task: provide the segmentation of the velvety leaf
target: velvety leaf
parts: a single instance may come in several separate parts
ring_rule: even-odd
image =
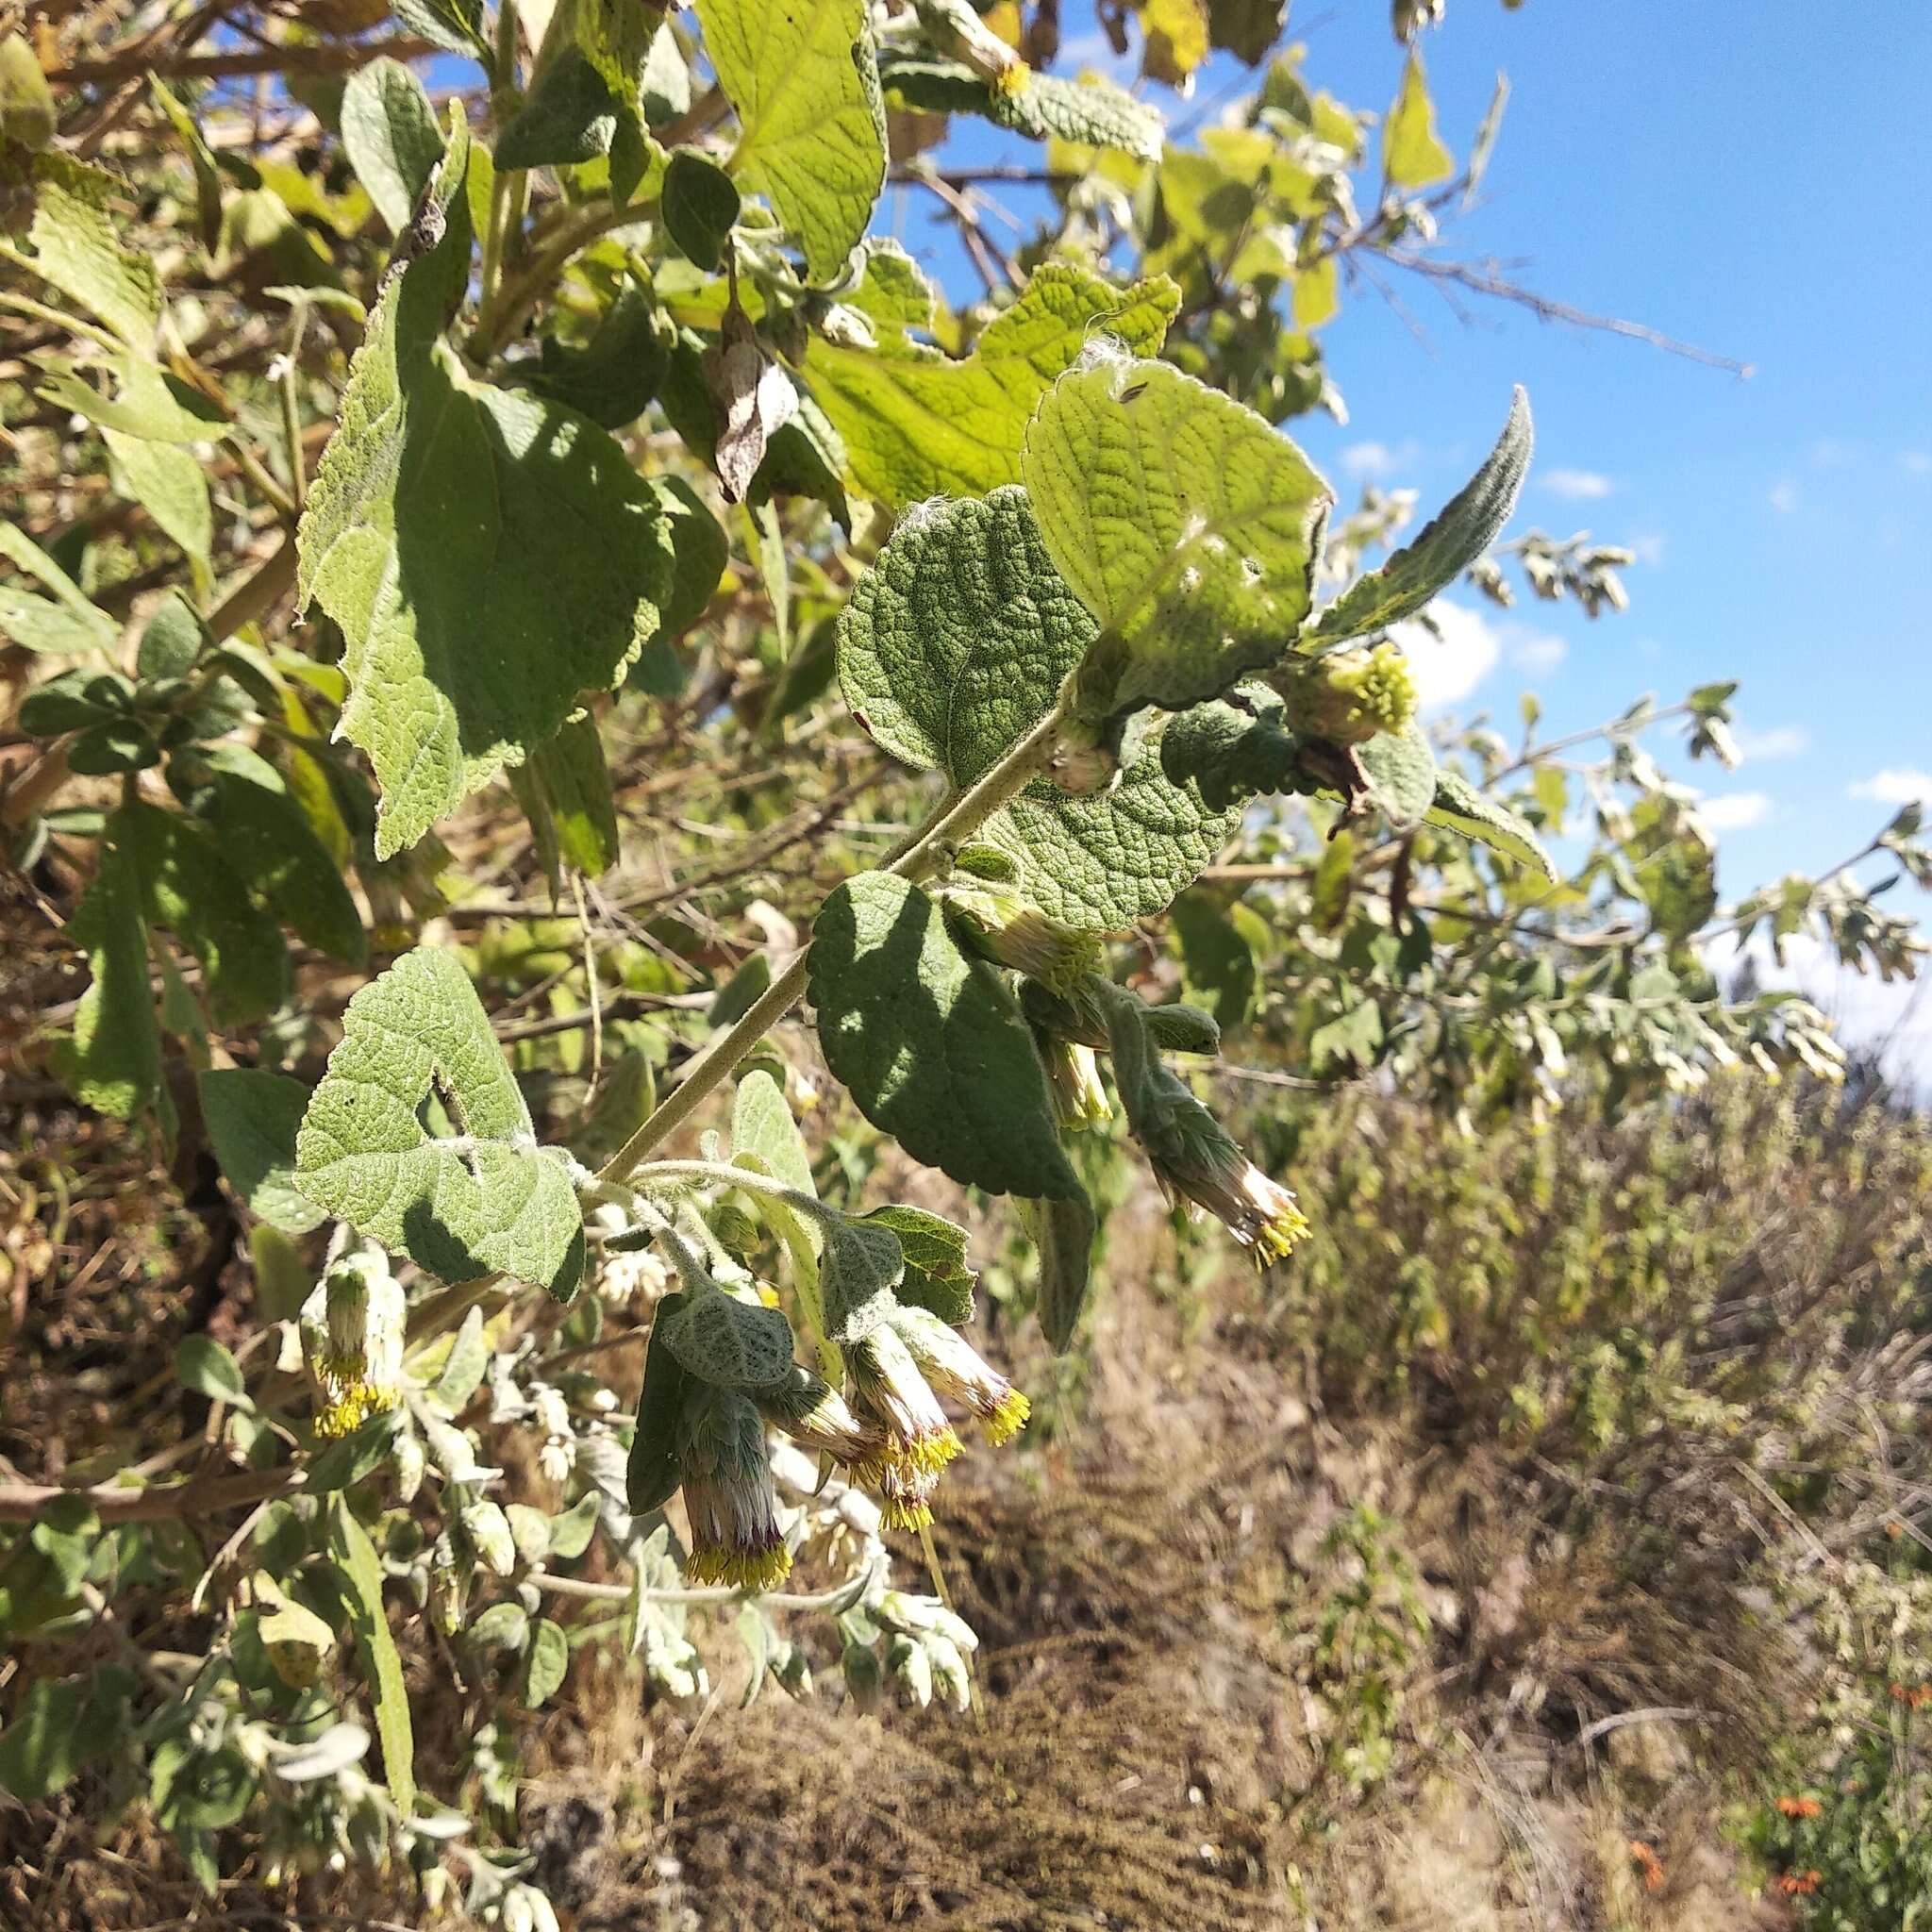
[[[671,552],[658,496],[602,429],[539,398],[474,382],[440,334],[468,278],[471,228],[461,190],[469,142],[458,111],[423,233],[443,226],[441,239],[391,276],[352,365],[339,428],[325,454],[300,530],[299,594],[334,616],[343,632],[350,690],[340,728],[369,752],[384,791],[376,828],[376,856],[387,858],[413,841],[507,762],[518,762],[559,727],[585,688],[612,686],[656,629],[671,580]]]
[[[344,1015],[343,1035],[308,1108],[297,1143],[297,1182],[310,1200],[450,1284],[497,1272],[538,1285],[565,1301],[576,1291],[584,1268],[584,1236],[575,1193],[559,1150],[536,1147],[529,1114],[467,974],[452,954],[419,947],[356,993]],[[434,1104],[448,1115],[450,1133],[432,1133],[422,1116]]]
[[[1172,783],[1192,782],[1210,808],[1225,810],[1251,797],[1285,791],[1295,774],[1299,750],[1298,741],[1281,724],[1282,706],[1279,697],[1264,687],[1243,687],[1243,695],[1254,697],[1251,708],[1217,699],[1189,708],[1171,721],[1159,742],[1162,767]]]
[[[535,749],[526,771],[541,795],[559,858],[574,870],[591,878],[600,875],[618,859],[620,835],[612,787],[596,722],[587,711],[574,715],[553,738]]]
[[[1140,355],[1157,352],[1178,305],[1179,291],[1162,277],[1122,290],[1082,267],[1050,262],[1038,269],[1011,307],[988,325],[968,355],[958,360],[906,336],[903,323],[882,328],[876,348],[846,347],[815,339],[803,366],[818,400],[844,442],[852,479],[863,493],[899,508],[936,495],[976,496],[1021,479],[1021,448],[1028,419],[1053,382],[1075,363],[1091,334],[1105,334]],[[904,275],[874,257],[861,290],[882,276],[892,294],[876,298],[890,304],[905,295]]]
[[[326,1217],[299,1191],[294,1178],[297,1137],[309,1091],[294,1078],[269,1071],[235,1068],[203,1071],[198,1076],[199,1094],[209,1140],[225,1178],[251,1211],[287,1233],[300,1235],[318,1225]]]
[[[874,1125],[897,1139],[910,1157],[990,1191],[1061,1197],[1078,1187],[1058,1143],[1043,1070],[1017,1004],[994,968],[961,949],[936,904],[916,887],[888,874],[870,873],[846,881],[827,899],[816,922],[810,954],[809,991],[827,1063]]]
[[[357,175],[392,235],[406,227],[443,153],[444,143],[432,103],[418,77],[401,63],[383,56],[355,71],[344,88],[340,118],[342,144]]]
[[[160,1040],[148,982],[148,960],[138,873],[126,827],[115,814],[105,827],[95,875],[69,927],[69,938],[87,954],[90,978],[76,1012],[72,1039],[58,1042],[55,1060],[61,1078],[82,1104],[123,1119],[132,1119],[154,1099],[159,1085]]]
[[[57,1681],[43,1677],[28,1683],[19,1697],[12,1721],[0,1735],[0,1789],[20,1804],[41,1804],[59,1791],[86,1765],[106,1754],[120,1738],[134,1678],[118,1666],[100,1666],[89,1676]]]
[[[824,1333],[834,1344],[845,1345],[859,1341],[890,1317],[907,1267],[903,1248],[895,1231],[870,1217],[860,1220],[841,1216],[825,1225],[820,1281]]]
[[[110,357],[108,365],[114,375],[114,395],[106,397],[76,375],[52,375],[42,381],[37,393],[43,402],[80,415],[102,428],[153,441],[185,444],[210,441],[226,434],[229,421],[211,398],[142,357],[130,352]]]
[[[406,1817],[413,1807],[415,1796],[412,1725],[401,1663],[382,1601],[382,1571],[373,1544],[343,1493],[333,1494],[328,1505],[328,1551],[341,1579],[364,1677],[372,1698],[390,1797]]]
[[[13,524],[0,520],[0,555],[52,591],[52,598],[42,598],[24,589],[16,579],[0,583],[0,632],[8,642],[50,655],[77,655],[91,651],[111,652],[117,641],[117,628],[105,613],[95,607],[58,563]]]
[[[213,515],[204,469],[192,451],[174,445],[129,437],[110,428],[101,432],[109,457],[109,475],[117,493],[142,506],[157,526],[185,553],[200,573],[198,582],[207,580],[213,537]]]
[[[525,1708],[538,1709],[562,1685],[568,1671],[570,1649],[568,1638],[559,1624],[546,1618],[539,1618],[532,1627],[521,1681],[521,1701]]]
[[[1489,548],[1508,523],[1527,471],[1533,446],[1533,427],[1525,391],[1517,387],[1507,424],[1495,447],[1468,485],[1410,542],[1393,554],[1381,567],[1364,575],[1317,616],[1304,636],[1307,643],[1347,639],[1381,630],[1421,609]]]
[[[1039,1200],[1024,1204],[1040,1263],[1035,1306],[1041,1329],[1056,1353],[1064,1354],[1072,1343],[1091,1293],[1092,1252],[1098,1223],[1084,1190],[1066,1198]]]
[[[1444,767],[1437,772],[1433,802],[1426,815],[1427,823],[1449,829],[1482,843],[1540,874],[1554,884],[1558,873],[1529,824],[1509,808],[1478,789],[1457,772]]]
[[[163,303],[160,278],[151,256],[123,245],[113,204],[134,199],[134,192],[108,172],[60,152],[31,153],[0,147],[0,201],[11,206],[29,201],[33,212],[23,239],[0,231],[0,259],[9,259],[36,275],[105,323],[131,347],[151,356]]]
[[[1242,1024],[1253,1008],[1268,931],[1264,921],[1256,932],[1257,916],[1246,907],[1224,908],[1206,891],[1184,893],[1172,908],[1173,927],[1179,944],[1189,995],[1208,1009],[1218,1028],[1228,1029]]]
[[[840,675],[847,704],[884,747],[915,767],[938,767],[958,787],[974,782],[1043,716],[1093,641],[1098,626],[1051,565],[1023,490],[1003,487],[985,500],[938,503],[907,517],[857,588],[839,625]],[[1008,858],[1017,889],[1057,920],[1091,930],[1113,930],[1158,910],[1210,860],[1235,829],[1233,818],[1207,811],[1195,791],[1163,774],[1158,745],[1144,738],[1124,753],[1120,779],[1110,788],[1074,797],[1042,777],[980,828],[975,839]]]
[[[1105,642],[1081,670],[1082,704],[1108,713],[1150,703],[1175,708],[1224,691],[1244,675],[1281,659],[1306,618],[1327,489],[1295,446],[1251,410],[1165,364],[1106,363],[1063,376],[1041,402],[1026,432],[1021,468],[1049,556],[1105,629]]]
[[[175,1379],[189,1390],[243,1410],[252,1410],[255,1406],[245,1388],[241,1370],[232,1353],[222,1342],[204,1335],[189,1335],[177,1346],[175,1361]]]
[[[804,1194],[817,1195],[808,1151],[781,1088],[770,1073],[757,1068],[739,1082],[734,1100],[731,1139],[733,1159],[751,1155],[763,1174]]]
[[[546,337],[537,368],[520,373],[521,385],[580,413],[608,429],[620,429],[634,422],[656,395],[669,356],[669,344],[655,306],[637,289],[625,287],[605,313],[588,342],[578,348]],[[673,477],[659,483],[682,482]]]
[[[732,171],[749,186],[766,193],[785,226],[802,242],[809,278],[819,284],[836,277],[864,232],[886,175],[885,114],[872,46],[867,0],[805,0],[776,8],[760,0],[698,0],[705,42],[719,79],[738,114],[741,131]]]
[[[724,169],[696,150],[679,147],[669,157],[659,204],[667,234],[685,258],[708,274],[718,273],[732,227],[740,217],[741,200],[737,188]]]
[[[688,1298],[675,1291],[659,1302],[646,1350],[642,1390],[626,1472],[626,1497],[630,1512],[641,1517],[659,1507],[676,1491],[683,1478],[675,1449],[676,1429],[687,1385],[686,1371],[663,1339],[667,1323],[675,1325]]]
[[[786,1316],[777,1308],[741,1301],[721,1290],[685,1294],[682,1307],[667,1324],[660,1312],[654,1333],[661,1327],[665,1345],[688,1373],[716,1387],[753,1390],[771,1387],[790,1374],[793,1360],[793,1338]]]
[[[537,167],[580,164],[609,153],[618,123],[619,104],[607,80],[580,49],[568,45],[558,50],[541,70],[527,98],[502,126],[494,145],[493,159],[499,168],[525,170]]]
[[[1106,80],[1077,80],[1035,72],[1016,73],[1007,84],[994,85],[963,62],[922,57],[894,58],[881,71],[884,84],[898,105],[935,114],[976,113],[1011,131],[1038,142],[1057,140],[1118,150],[1142,160],[1158,160],[1163,153],[1164,125],[1158,110]]]
[[[403,25],[448,53],[482,55],[488,48],[483,36],[483,0],[391,0],[391,9]]]
[[[871,1210],[862,1221],[890,1230],[899,1242],[904,1261],[904,1273],[891,1291],[901,1304],[924,1307],[951,1325],[962,1326],[974,1318],[975,1273],[967,1263],[967,1230],[941,1216],[914,1207],[895,1204]]]
[[[1438,768],[1425,733],[1413,723],[1402,732],[1383,732],[1357,749],[1360,767],[1369,781],[1369,796],[1388,820],[1391,828],[1399,832],[1411,829],[1425,818],[1436,797]]]

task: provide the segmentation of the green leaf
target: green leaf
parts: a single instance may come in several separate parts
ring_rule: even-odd
[[[920,889],[889,874],[870,873],[849,879],[832,894],[819,913],[809,955],[809,991],[827,1063],[874,1125],[897,1139],[909,1156],[971,1186],[1033,1196],[1067,1196],[1079,1186],[1058,1143],[1043,1069],[1018,1005],[993,966],[961,950],[938,907]]]
[[[205,250],[212,251],[217,244],[222,220],[222,179],[219,163],[206,138],[186,107],[157,75],[149,74],[147,85],[171,124],[189,157],[195,183],[196,230]]]
[[[297,1079],[267,1071],[235,1068],[205,1071],[198,1075],[199,1093],[209,1140],[225,1178],[251,1211],[286,1233],[300,1235],[319,1224],[325,1216],[297,1191],[294,1175],[297,1135],[309,1092]]]
[[[549,1548],[554,1556],[568,1560],[580,1557],[588,1547],[596,1528],[600,1515],[600,1494],[593,1490],[586,1493],[570,1510],[550,1519]]]
[[[891,1205],[874,1209],[862,1218],[865,1224],[888,1228],[899,1242],[904,1260],[904,1273],[892,1291],[901,1304],[924,1307],[954,1327],[963,1325],[973,1320],[975,1274],[966,1262],[968,1237],[965,1229],[937,1214],[907,1205]]]
[[[679,1291],[665,1296],[658,1305],[647,1346],[641,1393],[626,1471],[626,1502],[631,1512],[639,1517],[662,1507],[681,1485],[682,1474],[675,1448],[677,1428],[689,1379],[681,1363],[664,1341],[666,1327],[678,1322],[688,1298]]]
[[[1385,178],[1399,190],[1420,189],[1446,179],[1454,173],[1454,158],[1437,135],[1434,110],[1420,53],[1410,50],[1397,98],[1390,111],[1383,129],[1383,158]]]
[[[558,50],[541,69],[525,103],[501,126],[492,154],[497,167],[508,170],[580,164],[609,153],[619,119],[619,103],[603,75],[580,49],[568,45]]]
[[[328,1507],[328,1547],[341,1581],[357,1647],[372,1699],[388,1787],[392,1801],[406,1818],[413,1808],[415,1796],[412,1727],[402,1667],[382,1600],[382,1573],[374,1546],[344,1494],[333,1494]]]
[[[222,1342],[204,1335],[189,1335],[177,1346],[175,1360],[175,1377],[185,1388],[244,1411],[253,1411],[255,1405],[246,1391],[241,1369],[232,1353]]]
[[[655,305],[638,290],[627,286],[619,292],[587,342],[578,348],[546,336],[537,368],[520,373],[521,385],[584,415],[608,429],[620,429],[634,422],[657,393],[669,358],[669,344]],[[679,478],[663,478],[659,486],[682,486]]]
[[[14,582],[0,582],[0,632],[8,642],[54,656],[112,651],[118,641],[117,627],[85,594],[57,561],[13,524],[0,520],[0,555],[52,591],[52,600],[26,591]]]
[[[1518,386],[1502,436],[1474,478],[1411,542],[1396,552],[1378,569],[1362,576],[1317,617],[1305,635],[1305,643],[1342,640],[1379,631],[1421,609],[1488,549],[1509,521],[1527,471],[1533,446],[1533,426],[1525,391]]]
[[[438,1401],[454,1415],[464,1407],[482,1382],[491,1354],[481,1308],[471,1308],[452,1342],[432,1392]]]
[[[564,1156],[535,1145],[528,1111],[467,974],[453,954],[419,947],[355,994],[344,1015],[343,1035],[308,1108],[297,1143],[297,1184],[313,1203],[454,1285],[497,1271],[568,1300],[581,1281],[585,1248],[581,1216]],[[434,1104],[448,1116],[453,1134],[432,1133],[421,1116]]]
[[[212,641],[205,624],[179,591],[168,596],[147,619],[137,647],[136,671],[142,682],[187,676]]]
[[[532,754],[526,773],[541,797],[558,858],[575,871],[591,878],[603,874],[619,857],[620,836],[613,791],[597,724],[589,712],[578,712]]]
[[[525,1708],[538,1709],[562,1684],[568,1672],[570,1650],[567,1635],[558,1624],[546,1618],[538,1618],[531,1631],[529,1647],[525,1658],[520,1698]]]
[[[0,33],[0,139],[36,151],[48,147],[58,129],[58,114],[52,92],[31,42],[19,31]]]
[[[1369,795],[1397,833],[1407,831],[1421,824],[1434,804],[1439,771],[1425,733],[1412,722],[1403,732],[1383,732],[1357,748],[1360,769],[1369,781]]]
[[[140,907],[140,884],[126,827],[116,813],[107,822],[95,875],[67,934],[87,955],[91,981],[81,997],[71,1040],[59,1042],[55,1056],[59,1075],[82,1104],[123,1119],[132,1119],[152,1102],[159,1088],[160,1042],[149,984],[146,942]]]
[[[238,744],[209,746],[204,755],[210,768],[210,787],[204,808],[226,856],[244,879],[307,943],[346,963],[360,964],[367,956],[367,938],[359,912],[341,871],[280,774],[259,756]]]
[[[113,397],[105,397],[77,375],[62,374],[46,377],[37,392],[46,404],[79,414],[101,428],[153,441],[179,444],[207,442],[225,436],[229,421],[211,398],[136,354],[121,353],[107,358],[116,383]]]
[[[915,767],[941,769],[957,788],[972,784],[1043,716],[1095,639],[1095,622],[1052,567],[1023,490],[1003,487],[985,500],[938,503],[906,518],[856,590],[839,624],[839,673],[847,704],[883,746]],[[1074,797],[1042,777],[980,828],[975,839],[1009,859],[1015,887],[1057,920],[1086,929],[1111,931],[1158,910],[1208,862],[1232,833],[1235,820],[1205,810],[1197,792],[1163,774],[1158,743],[1142,736],[1125,753],[1114,786]]]
[[[825,1336],[835,1344],[848,1344],[863,1339],[889,1317],[896,1303],[895,1291],[903,1281],[906,1266],[904,1251],[896,1232],[869,1217],[859,1220],[840,1216],[825,1224],[820,1287]]]
[[[1254,930],[1255,913],[1240,904],[1225,908],[1206,891],[1184,892],[1172,908],[1173,926],[1180,947],[1187,989],[1210,1013],[1218,1027],[1228,1030],[1241,1024],[1251,1012],[1257,993],[1262,950],[1268,935],[1264,922],[1258,934]]]
[[[1286,791],[1296,775],[1300,743],[1282,724],[1283,707],[1277,694],[1262,685],[1241,688],[1242,706],[1216,699],[1189,708],[1171,721],[1160,741],[1161,766],[1173,783],[1193,782],[1209,807],[1224,810],[1251,797]]]
[[[734,1160],[750,1155],[761,1172],[804,1194],[817,1195],[808,1149],[781,1088],[770,1073],[757,1068],[739,1082],[734,1101],[731,1141]],[[815,1237],[818,1224],[810,1222]]]
[[[396,60],[383,56],[354,72],[343,90],[340,118],[342,144],[353,169],[391,234],[399,234],[408,225],[417,204],[443,156],[444,142],[430,98],[414,74]]]
[[[780,219],[803,244],[809,279],[820,284],[833,280],[864,233],[886,175],[886,125],[865,0],[802,0],[775,8],[762,0],[698,0],[705,45],[741,126],[731,171],[770,199]]]
[[[36,154],[0,147],[0,201],[13,208],[25,203],[33,210],[22,243],[0,232],[0,259],[12,259],[87,308],[142,356],[151,356],[163,304],[161,282],[151,257],[122,245],[112,206],[119,200],[134,201],[134,192],[107,172],[57,151]]]
[[[739,191],[725,171],[695,149],[678,147],[669,158],[660,200],[662,218],[671,240],[687,259],[708,275],[719,272],[724,251],[741,207]]]
[[[448,53],[484,55],[488,45],[483,36],[483,12],[481,0],[392,0],[392,12],[405,26]]]
[[[1033,1201],[1024,1204],[1040,1259],[1035,1308],[1042,1331],[1056,1354],[1064,1354],[1072,1343],[1091,1293],[1092,1254],[1098,1224],[1089,1197],[1082,1191],[1067,1198]]]
[[[906,335],[904,324],[922,325],[915,315],[881,327],[877,347],[843,346],[814,339],[803,365],[814,393],[845,444],[852,480],[864,494],[899,508],[937,495],[975,496],[1021,479],[1021,448],[1028,418],[1054,380],[1074,365],[1091,334],[1102,333],[1141,355],[1158,351],[1179,302],[1179,291],[1162,276],[1123,290],[1074,264],[1048,263],[1038,269],[1011,307],[990,323],[967,356],[957,360]],[[905,273],[874,254],[859,294],[872,285],[875,320],[894,311],[905,300]]]
[[[169,929],[202,965],[208,1007],[218,1024],[237,1026],[267,1015],[286,997],[289,980],[287,947],[278,923],[255,906],[243,883],[207,831],[185,815],[136,801],[115,812],[135,864],[146,922]]]
[[[452,111],[450,144],[429,199],[446,232],[389,282],[352,365],[338,431],[326,448],[300,530],[299,596],[320,606],[342,626],[350,690],[340,728],[370,753],[384,791],[375,832],[378,858],[392,857],[495,773],[556,733],[586,688],[613,686],[657,628],[671,579],[671,553],[658,498],[604,430],[539,398],[474,382],[440,334],[468,278],[471,226],[461,190],[469,145],[459,111]]]
[[[1508,807],[1479,790],[1459,773],[1446,768],[1438,770],[1433,803],[1426,816],[1428,824],[1455,831],[1491,849],[1540,874],[1552,884],[1557,883],[1558,873],[1528,823]]]
[[[0,1789],[23,1805],[43,1802],[64,1788],[80,1770],[111,1748],[119,1739],[134,1679],[116,1666],[101,1666],[89,1677],[54,1681],[43,1678],[29,1683],[19,1699],[14,1719],[0,1735]]]
[[[1014,71],[1010,85],[994,86],[964,63],[922,58],[893,60],[881,75],[885,85],[902,105],[930,113],[974,112],[1032,141],[1058,140],[1118,150],[1142,160],[1159,160],[1163,152],[1165,127],[1158,111],[1108,81]]]
[[[1104,626],[1104,638],[1081,671],[1082,707],[1100,716],[1151,703],[1174,709],[1213,695],[1285,656],[1309,608],[1313,569],[1329,492],[1299,450],[1251,410],[1165,364],[1108,363],[1063,376],[1042,401],[1027,430],[1021,468],[1047,549],[1059,572]]]
[[[685,1295],[683,1307],[667,1324],[661,1313],[653,1334],[662,1331],[665,1345],[688,1374],[716,1387],[744,1390],[766,1389],[786,1378],[793,1365],[793,1341],[790,1324],[780,1309],[741,1300],[721,1290]]]

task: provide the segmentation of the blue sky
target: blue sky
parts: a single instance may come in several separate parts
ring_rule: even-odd
[[[1515,527],[1591,533],[1638,550],[1628,614],[1590,623],[1571,607],[1524,602],[1507,615],[1459,595],[1489,625],[1458,625],[1470,671],[1496,656],[1461,708],[1491,709],[1513,732],[1518,691],[1534,684],[1553,729],[1606,719],[1647,688],[1669,699],[1707,679],[1740,678],[1744,768],[1685,770],[1714,802],[1727,897],[1790,869],[1817,869],[1846,856],[1896,808],[1885,799],[1932,769],[1932,662],[1924,581],[1932,572],[1932,388],[1925,372],[1932,271],[1920,223],[1931,199],[1932,10],[1920,0],[1869,0],[1841,10],[1775,0],[1746,6],[1626,0],[1610,8],[1536,0],[1511,14],[1495,0],[1451,0],[1444,25],[1423,42],[1444,139],[1460,155],[1503,70],[1513,92],[1480,208],[1450,231],[1451,253],[1506,258],[1517,278],[1577,307],[1630,318],[1754,366],[1749,379],[1489,304],[1467,325],[1414,278],[1397,278],[1409,321],[1359,286],[1324,339],[1352,421],[1303,418],[1289,427],[1347,496],[1362,476],[1420,489],[1424,514],[1464,479],[1499,427],[1513,381],[1528,386],[1539,425],[1538,459]],[[1386,108],[1402,65],[1382,0],[1301,0],[1292,12],[1309,79],[1357,108]],[[961,299],[977,286],[921,195],[904,208],[900,230]],[[1189,103],[1154,90],[1174,122],[1239,89],[1243,70],[1218,56]],[[1085,7],[1063,8],[1069,55],[1108,60]],[[974,159],[999,138],[974,134]]]

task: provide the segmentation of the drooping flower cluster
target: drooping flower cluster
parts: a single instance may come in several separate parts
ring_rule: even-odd
[[[351,1434],[369,1415],[392,1408],[400,1399],[406,1311],[404,1293],[380,1249],[359,1244],[334,1259],[300,1311],[299,1324],[305,1362],[316,1398],[315,1433],[327,1440]]]

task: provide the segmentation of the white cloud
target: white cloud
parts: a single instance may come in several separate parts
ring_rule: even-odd
[[[1883,768],[1867,780],[1854,782],[1846,790],[1851,798],[1897,805],[1918,802],[1932,804],[1932,773],[1909,768]]]
[[[1712,797],[1699,797],[1696,808],[1698,815],[1709,829],[1720,832],[1742,830],[1760,824],[1769,816],[1774,802],[1769,794],[1761,792],[1740,792]]]
[[[1809,737],[1804,728],[1792,724],[1761,730],[1740,727],[1735,729],[1734,736],[1740,755],[1747,759],[1777,759],[1800,756],[1809,748]]]
[[[1367,441],[1343,447],[1339,456],[1339,465],[1349,476],[1364,481],[1381,480],[1413,464],[1421,455],[1420,445],[1412,440],[1393,447],[1377,441]]]
[[[1633,536],[1625,540],[1638,563],[1650,568],[1661,567],[1667,558],[1668,539],[1662,532],[1648,532]]]
[[[1503,642],[1496,628],[1478,609],[1440,598],[1428,608],[1429,625],[1415,617],[1391,626],[1390,635],[1407,654],[1423,709],[1438,709],[1468,696],[1494,668],[1503,655]]]
[[[1559,667],[1567,657],[1568,643],[1561,638],[1517,623],[1504,625],[1508,661],[1512,666],[1532,675],[1546,675]]]
[[[1917,450],[1903,452],[1899,458],[1900,467],[1907,475],[1918,476],[1932,475],[1932,453]]]
[[[1827,437],[1818,439],[1812,445],[1810,456],[1813,465],[1825,468],[1840,467],[1852,460],[1856,453],[1851,445],[1836,439]]]
[[[1769,502],[1774,510],[1782,515],[1795,514],[1799,507],[1799,494],[1794,483],[1787,479],[1774,484],[1769,493]]]
[[[1544,488],[1557,496],[1573,501],[1598,500],[1612,494],[1615,486],[1610,478],[1599,473],[1574,468],[1558,468],[1549,472],[1541,479]]]

